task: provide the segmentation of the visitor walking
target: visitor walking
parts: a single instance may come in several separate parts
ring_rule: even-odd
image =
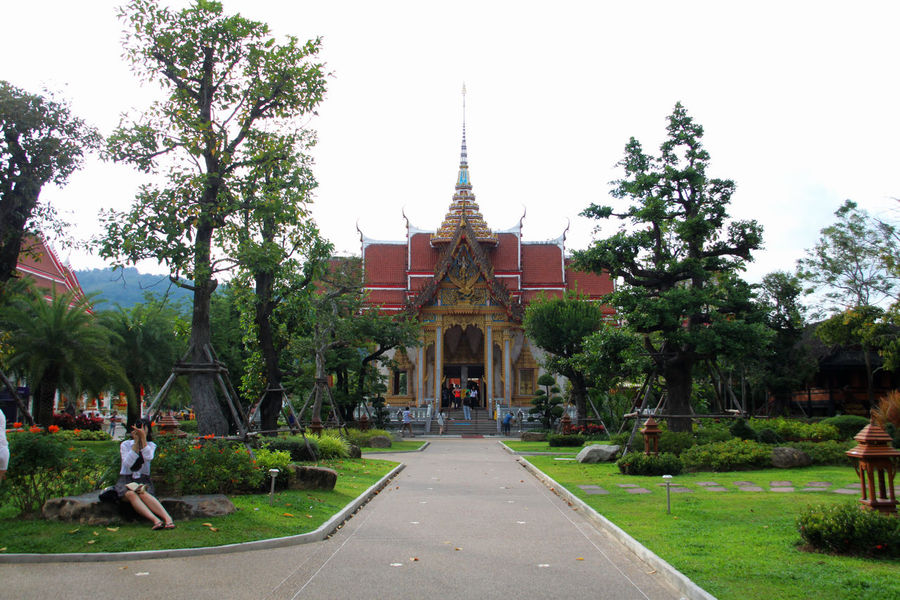
[[[109,433],[110,437],[114,439],[115,437],[117,424],[119,420],[117,413],[117,411],[113,411],[109,418]]]
[[[0,412],[0,482],[2,482],[5,477],[8,466],[10,456],[9,452],[8,441],[6,435],[6,427],[7,423],[5,415],[1,409]]]
[[[471,420],[471,406],[470,408],[471,399],[466,392],[466,397],[462,400],[463,410],[465,420]]]
[[[445,431],[445,415],[443,410],[440,410],[437,414],[436,418],[439,428],[439,435],[444,435]]]
[[[507,412],[505,416],[503,417],[502,422],[502,430],[503,434],[508,436],[510,435],[511,423],[513,416],[511,412]]]
[[[409,431],[410,437],[415,437],[412,428],[412,421],[410,408],[406,407],[402,412],[402,416],[401,437],[403,437],[405,431]]]

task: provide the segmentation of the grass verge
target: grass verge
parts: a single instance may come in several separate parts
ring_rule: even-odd
[[[577,454],[583,447],[552,447],[545,441],[504,441],[502,442],[515,452],[545,452],[559,454]],[[599,444],[609,444],[609,441],[589,441],[584,445]]]
[[[612,463],[592,465],[557,461],[552,457],[527,457],[530,462],[648,548],[720,600],[739,599],[808,599],[827,600],[900,598],[899,561],[866,559],[805,552],[798,547],[801,541],[795,525],[796,516],[807,504],[831,504],[853,501],[854,497],[826,492],[742,492],[733,485],[737,481],[753,481],[768,491],[770,481],[791,480],[798,491],[811,481],[831,482],[833,489],[857,482],[855,472],[845,467],[817,467],[789,470],[774,469],[726,473],[698,473],[679,475],[672,482],[695,490],[691,493],[672,493],[672,514],[666,514],[666,492],[659,477],[623,476]],[[695,484],[712,480],[727,488],[727,492],[708,492]],[[578,485],[597,485],[609,491],[609,495],[588,495]],[[630,494],[618,484],[636,484],[652,492],[648,494]]]
[[[364,453],[385,453],[405,451],[414,451],[419,449],[425,445],[426,441],[421,441],[406,440],[402,441],[393,441],[390,448],[378,448],[364,447],[360,449]]]
[[[390,471],[398,463],[374,459],[320,461],[319,465],[335,469],[340,475],[333,491],[280,491],[275,494],[273,507],[269,505],[268,494],[242,495],[230,497],[238,510],[228,516],[177,522],[175,530],[152,531],[148,522],[118,524],[109,527],[39,520],[20,520],[13,515],[10,507],[0,507],[0,549],[6,553],[120,552],[215,546],[301,534],[315,530]]]

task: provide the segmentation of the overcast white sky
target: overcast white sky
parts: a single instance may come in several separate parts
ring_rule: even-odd
[[[457,1],[453,2],[225,0],[225,10],[270,23],[275,34],[324,38],[323,57],[333,75],[325,101],[310,126],[317,130],[315,219],[342,253],[359,253],[356,220],[367,237],[401,240],[405,234],[404,209],[412,224],[425,230],[438,227],[452,197],[459,158],[462,82],[467,86],[467,135],[471,181],[487,224],[498,231],[514,226],[527,208],[523,234],[529,241],[556,238],[570,222],[568,249],[587,247],[595,223],[577,216],[590,202],[609,203],[609,182],[622,174],[614,167],[631,135],[655,153],[665,133],[666,117],[679,99],[705,128],[712,175],[737,181],[731,216],[758,219],[764,226],[766,244],[747,274],[753,281],[774,269],[790,269],[847,197],[876,215],[891,218],[899,194],[900,130],[896,33],[900,2],[605,2]],[[159,96],[153,88],[140,86],[120,58],[121,27],[113,9],[123,2],[45,0],[38,2],[5,2],[0,9],[1,78],[34,92],[46,85],[72,100],[74,112],[109,134],[122,112]],[[103,207],[127,208],[142,177],[128,168],[92,160],[62,189],[49,188],[43,193],[79,225],[73,233],[82,240],[97,232],[96,214]],[[104,266],[100,259],[65,250],[62,254],[78,269]]]

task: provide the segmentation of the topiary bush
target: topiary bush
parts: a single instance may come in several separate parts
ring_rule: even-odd
[[[316,461],[318,456],[318,445],[316,436],[307,436],[305,443],[302,436],[290,436],[288,437],[279,437],[265,438],[262,442],[263,447],[273,451],[284,451],[288,452],[292,462],[309,462]]]
[[[179,495],[221,493],[257,493],[266,475],[243,445],[220,439],[189,440],[172,436],[160,436],[156,453],[150,470],[159,495],[175,494]]]
[[[586,440],[586,437],[582,435],[556,434],[548,434],[547,440],[550,447],[582,447]]]
[[[753,441],[733,438],[727,441],[695,446],[684,452],[680,457],[686,469],[694,471],[730,471],[763,468],[771,465],[771,448]]]
[[[688,432],[672,432],[667,430],[663,430],[660,435],[659,444],[659,449],[660,453],[671,453],[679,456],[687,449],[695,445],[694,435]]]
[[[733,437],[728,428],[723,424],[713,422],[708,420],[701,423],[701,426],[696,429],[694,433],[694,437],[696,441],[696,445],[703,445],[718,442],[726,441],[732,439]]]
[[[747,424],[744,419],[738,419],[728,428],[732,436],[744,440],[757,440],[757,432]]]
[[[870,421],[864,417],[856,415],[841,415],[824,419],[819,423],[833,426],[837,428],[839,432],[841,440],[850,440],[866,426]]]
[[[348,458],[350,454],[349,443],[343,438],[323,432],[322,435],[317,438],[319,457],[323,459]]]
[[[673,475],[677,475],[683,471],[684,466],[680,458],[671,453],[662,453],[658,455],[647,455],[642,452],[631,452],[618,460],[616,464],[622,474],[629,475],[655,476],[668,474]]]
[[[390,438],[391,434],[387,430],[381,429],[371,429],[364,431],[354,428],[349,428],[344,432],[340,434],[351,444],[361,448],[370,446],[369,441],[373,436],[384,436]]]
[[[255,451],[256,462],[257,466],[264,474],[264,479],[262,485],[263,491],[268,491],[270,483],[269,469],[275,468],[280,471],[276,478],[276,488],[283,489],[287,487],[290,474],[288,468],[291,462],[291,457],[289,451],[271,450],[263,448]]]
[[[781,437],[771,428],[766,427],[761,429],[757,433],[757,441],[761,443],[768,444],[781,444],[783,441]]]
[[[839,430],[833,425],[822,423],[808,423],[804,421],[795,419],[787,419],[779,417],[774,419],[751,419],[749,424],[752,428],[757,430],[768,427],[774,430],[778,436],[787,441],[821,441],[842,439]]]
[[[192,433],[196,434],[199,430],[199,425],[197,420],[180,420],[178,428],[182,431],[188,433]]]
[[[856,503],[845,503],[836,505],[821,505],[811,506],[802,512],[797,521],[798,530],[803,540],[814,548],[821,551],[875,557],[900,557],[900,519],[862,508]]]

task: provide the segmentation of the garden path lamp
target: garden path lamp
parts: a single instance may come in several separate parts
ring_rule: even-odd
[[[849,456],[857,460],[856,471],[860,479],[862,497],[859,502],[867,508],[887,514],[897,514],[894,484],[894,479],[897,469],[897,462],[900,452],[891,446],[892,439],[883,428],[873,422],[861,430],[854,438],[860,444],[845,453]]]
[[[280,471],[276,468],[271,468],[268,472],[271,478],[270,492],[269,499],[270,506],[272,506],[274,502],[274,498],[275,482],[278,475]]]
[[[665,481],[667,493],[667,514],[671,514],[670,487],[670,483],[673,476],[668,474],[662,476]]]
[[[658,448],[661,430],[652,415],[647,420],[641,430],[643,436],[645,448],[645,454],[648,455],[658,456],[659,452]]]

